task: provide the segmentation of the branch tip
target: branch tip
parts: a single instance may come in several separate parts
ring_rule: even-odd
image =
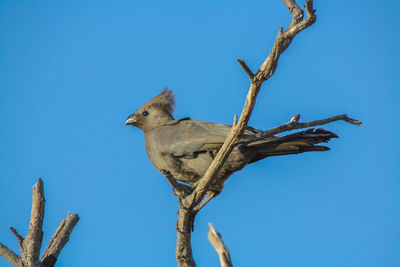
[[[210,242],[216,251],[219,257],[220,261],[221,267],[233,267],[229,251],[222,239],[221,236],[215,229],[211,223],[208,223],[209,227],[208,238]]]
[[[234,118],[232,128],[236,126],[237,125],[238,115],[236,114],[235,113]]]
[[[300,114],[297,114],[293,116],[289,122],[290,123],[296,122],[297,123],[298,122],[300,118]]]
[[[19,235],[17,231],[14,227],[10,226],[9,228],[14,235],[17,239],[20,247],[22,249],[24,238],[20,235]]]
[[[354,119],[351,118],[346,115],[342,115],[344,116],[343,120],[351,124],[353,124],[357,126],[363,126],[363,123],[361,121]]]
[[[251,80],[253,80],[254,76],[253,72],[251,70],[247,65],[244,60],[240,59],[237,59],[238,62],[245,71],[247,75],[248,75]]]

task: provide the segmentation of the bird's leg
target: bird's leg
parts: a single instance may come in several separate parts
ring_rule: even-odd
[[[212,199],[217,196],[220,192],[212,191],[213,190],[209,190],[206,192],[206,196],[205,199],[203,199],[199,205],[194,208],[194,212],[198,213],[197,212],[202,208]]]
[[[177,181],[169,171],[164,169],[160,169],[160,172],[165,176],[175,192],[172,192],[180,198],[182,198],[182,199],[189,195],[192,191],[192,189],[188,186],[184,184],[177,182]]]

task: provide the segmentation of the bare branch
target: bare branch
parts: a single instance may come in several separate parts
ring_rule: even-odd
[[[46,249],[41,261],[39,261],[40,252],[43,234],[42,230],[44,214],[45,198],[44,200],[43,184],[42,180],[39,178],[37,183],[33,186],[32,206],[29,230],[27,235],[24,239],[11,225],[10,229],[17,239],[21,250],[21,257],[16,254],[0,243],[0,256],[2,256],[16,267],[53,267],[61,251],[68,241],[69,237],[79,218],[77,214],[72,215],[68,213],[67,218],[62,220]]]
[[[179,267],[195,267],[196,265],[193,258],[191,243],[191,237],[192,227],[194,219],[195,214],[191,208],[187,209],[181,206],[178,212],[179,217],[176,226],[177,236],[176,259]]]
[[[301,115],[297,114],[287,123],[263,132],[259,135],[253,138],[239,139],[235,144],[249,143],[252,142],[265,139],[265,138],[281,133],[297,129],[301,129],[318,126],[324,125],[333,122],[341,120],[359,126],[364,125],[360,121],[353,119],[349,117],[345,114],[335,116],[320,120],[310,121],[312,122],[299,123],[298,120]]]
[[[209,223],[209,227],[208,238],[210,242],[218,254],[220,261],[221,267],[233,267],[229,251],[222,239],[221,236],[215,229],[211,223]]]
[[[196,213],[210,200],[209,196],[203,203],[202,201],[206,193],[208,187],[218,173],[247,126],[259,92],[264,81],[271,77],[275,71],[278,63],[279,57],[289,45],[296,34],[314,23],[316,18],[312,9],[312,0],[307,0],[307,17],[304,21],[302,11],[293,0],[283,0],[294,17],[286,32],[281,28],[269,55],[259,69],[255,75],[243,60],[237,60],[251,80],[251,84],[239,121],[234,120],[234,125],[230,134],[227,138],[211,164],[206,172],[192,192],[188,196],[183,198],[179,197],[178,201],[180,204],[179,216],[176,229],[177,227],[178,236],[176,254],[179,267],[188,266],[195,266],[192,254],[190,239],[190,232]],[[196,212],[192,211],[196,206]]]
[[[254,77],[254,75],[250,68],[248,67],[244,60],[240,59],[237,59],[238,62],[245,71],[248,76],[249,76],[249,77],[251,81]]]
[[[196,215],[198,211],[208,203],[214,196],[208,188],[215,178],[233,149],[237,144],[244,143],[245,141],[240,139],[247,126],[249,120],[256,102],[257,96],[264,81],[268,80],[275,72],[280,56],[289,46],[296,35],[300,32],[313,24],[316,20],[315,10],[313,8],[313,0],[307,0],[305,5],[306,17],[304,20],[304,11],[298,6],[294,0],[282,0],[289,10],[292,15],[292,19],[287,30],[280,29],[269,54],[256,73],[255,75],[243,60],[238,59],[238,61],[250,79],[251,83],[239,121],[235,116],[231,132],[220,149],[213,161],[203,176],[189,195],[185,196],[180,193],[178,200],[180,204],[179,217],[176,228],[178,233],[177,247],[176,252],[179,267],[188,266],[195,266],[192,254],[190,239],[190,231]],[[350,123],[361,126],[361,122],[350,118],[345,115],[341,115],[321,120],[304,123],[299,123],[300,115],[295,115],[289,122],[278,127],[273,128],[258,135],[253,139],[250,142],[287,131],[321,125],[339,120],[343,120]],[[174,188],[177,187],[170,181]],[[207,193],[207,198],[203,198]]]
[[[18,233],[15,228],[14,228],[11,226],[9,227],[12,233],[14,234],[17,239],[21,250],[23,249],[23,244],[24,238],[20,235]]]
[[[6,259],[9,263],[16,267],[22,266],[22,262],[20,257],[1,243],[0,244],[0,256],[1,256]]]
[[[43,190],[43,181],[39,178],[37,183],[33,186],[32,205],[30,223],[28,233],[24,240],[23,245],[26,254],[21,256],[24,263],[30,266],[36,266],[39,261],[39,257],[43,234],[42,230],[44,214],[45,202]]]
[[[189,207],[193,207],[199,204],[204,197],[207,190],[206,189],[217,174],[234,147],[237,143],[237,141],[243,133],[251,116],[256,100],[258,94],[264,81],[273,75],[277,66],[279,57],[285,48],[284,46],[293,39],[296,34],[314,23],[316,18],[312,9],[312,0],[308,0],[306,5],[308,17],[304,20],[299,20],[303,17],[298,11],[296,3],[292,0],[285,0],[284,2],[288,7],[294,18],[287,31],[285,31],[281,28],[268,57],[260,67],[258,71],[251,80],[251,85],[239,120],[236,126],[232,128],[232,132],[225,141],[222,147],[203,177],[199,182],[192,195],[194,195],[194,201]],[[239,61],[247,74],[249,69],[243,61]]]
[[[296,24],[303,20],[304,13],[302,9],[298,6],[296,2],[291,0],[282,0],[287,7],[289,11],[292,15],[293,17],[291,22],[289,26],[289,28],[293,27]]]
[[[198,212],[199,211],[212,199],[217,195],[216,192],[210,190],[206,193],[206,197],[194,208],[194,211]]]
[[[45,267],[53,267],[61,251],[64,247],[68,241],[71,234],[79,219],[79,217],[76,213],[71,215],[68,211],[67,218],[62,220],[53,236],[49,242],[45,251],[42,257],[42,261]]]
[[[46,267],[54,265],[57,259],[57,258],[51,255],[50,251],[51,249],[54,245],[53,245],[59,237],[61,232],[65,225],[66,221],[67,220],[63,219],[62,220],[56,230],[49,242],[41,258],[41,262],[43,262]]]
[[[255,77],[261,82],[264,80],[269,79],[274,73],[276,69],[280,55],[285,51],[292,41],[295,36],[300,32],[306,28],[310,26],[316,21],[315,10],[313,10],[313,0],[306,0],[306,10],[307,16],[305,20],[303,20],[303,12],[294,0],[282,0],[288,8],[293,17],[291,22],[287,30],[285,31],[281,28],[276,39],[269,55],[260,68]]]

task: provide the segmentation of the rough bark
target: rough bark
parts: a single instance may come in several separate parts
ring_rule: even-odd
[[[10,229],[17,239],[20,249],[21,256],[18,255],[7,248],[7,247],[0,243],[0,254],[15,267],[52,267],[54,266],[61,251],[68,241],[72,231],[79,219],[78,215],[68,213],[67,218],[63,219],[49,243],[43,255],[41,260],[39,260],[43,234],[42,229],[44,216],[45,202],[43,186],[43,181],[39,178],[37,183],[33,186],[32,203],[31,215],[28,233],[24,239],[11,225]]]
[[[176,225],[177,237],[176,258],[179,266],[188,266],[192,267],[196,266],[192,255],[191,238],[192,226],[195,215],[195,212],[190,207],[189,209],[181,206],[178,212],[179,217]]]

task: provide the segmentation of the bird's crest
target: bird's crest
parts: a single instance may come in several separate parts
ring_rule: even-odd
[[[175,110],[175,101],[174,97],[175,97],[171,89],[165,88],[161,91],[162,92],[150,100],[148,102],[146,106],[151,106],[156,107],[162,109],[171,115]]]

